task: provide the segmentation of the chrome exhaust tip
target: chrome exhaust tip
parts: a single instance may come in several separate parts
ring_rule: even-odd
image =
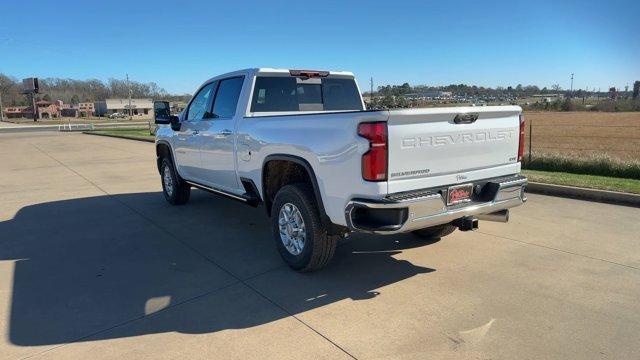
[[[501,222],[505,223],[508,222],[509,218],[509,211],[510,210],[506,209],[505,210],[501,210],[496,212],[486,214],[482,214],[475,216],[480,220],[490,221],[497,222]]]

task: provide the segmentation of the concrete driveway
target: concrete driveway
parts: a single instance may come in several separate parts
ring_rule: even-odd
[[[26,358],[219,358],[332,359],[339,358],[468,359],[636,359],[640,350],[640,209],[533,195],[525,206],[514,210],[509,224],[481,223],[479,232],[455,234],[435,243],[424,243],[409,235],[384,237],[354,236],[342,242],[329,269],[313,274],[297,274],[283,265],[275,249],[262,208],[254,209],[235,202],[195,190],[189,205],[170,207],[162,197],[153,144],[79,134],[33,133],[0,135],[0,330],[0,358]]]

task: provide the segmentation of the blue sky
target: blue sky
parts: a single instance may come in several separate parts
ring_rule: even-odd
[[[555,82],[568,89],[571,72],[575,73],[574,88],[591,88],[623,87],[640,79],[640,1],[383,1],[295,1],[170,1],[38,1],[12,0],[3,2],[0,18],[0,72],[20,78],[32,76],[86,79],[124,78],[127,72],[134,81],[155,82],[172,93],[190,93],[204,80],[220,73],[247,67],[271,67],[349,70],[356,74],[361,87],[368,88],[368,80],[372,75],[376,85],[403,83],[437,85],[461,83],[489,86],[528,85],[551,86]]]

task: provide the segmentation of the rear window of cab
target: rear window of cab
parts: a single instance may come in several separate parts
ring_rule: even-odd
[[[329,77],[317,79],[311,79],[311,81],[302,81],[295,77],[280,77],[258,76],[256,80],[251,103],[251,112],[284,112],[307,111],[331,111],[364,110],[354,78],[333,78]]]

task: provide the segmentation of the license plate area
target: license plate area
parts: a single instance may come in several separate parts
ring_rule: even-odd
[[[469,202],[471,201],[471,197],[473,193],[473,184],[464,184],[452,186],[447,189],[447,206],[459,204]]]

